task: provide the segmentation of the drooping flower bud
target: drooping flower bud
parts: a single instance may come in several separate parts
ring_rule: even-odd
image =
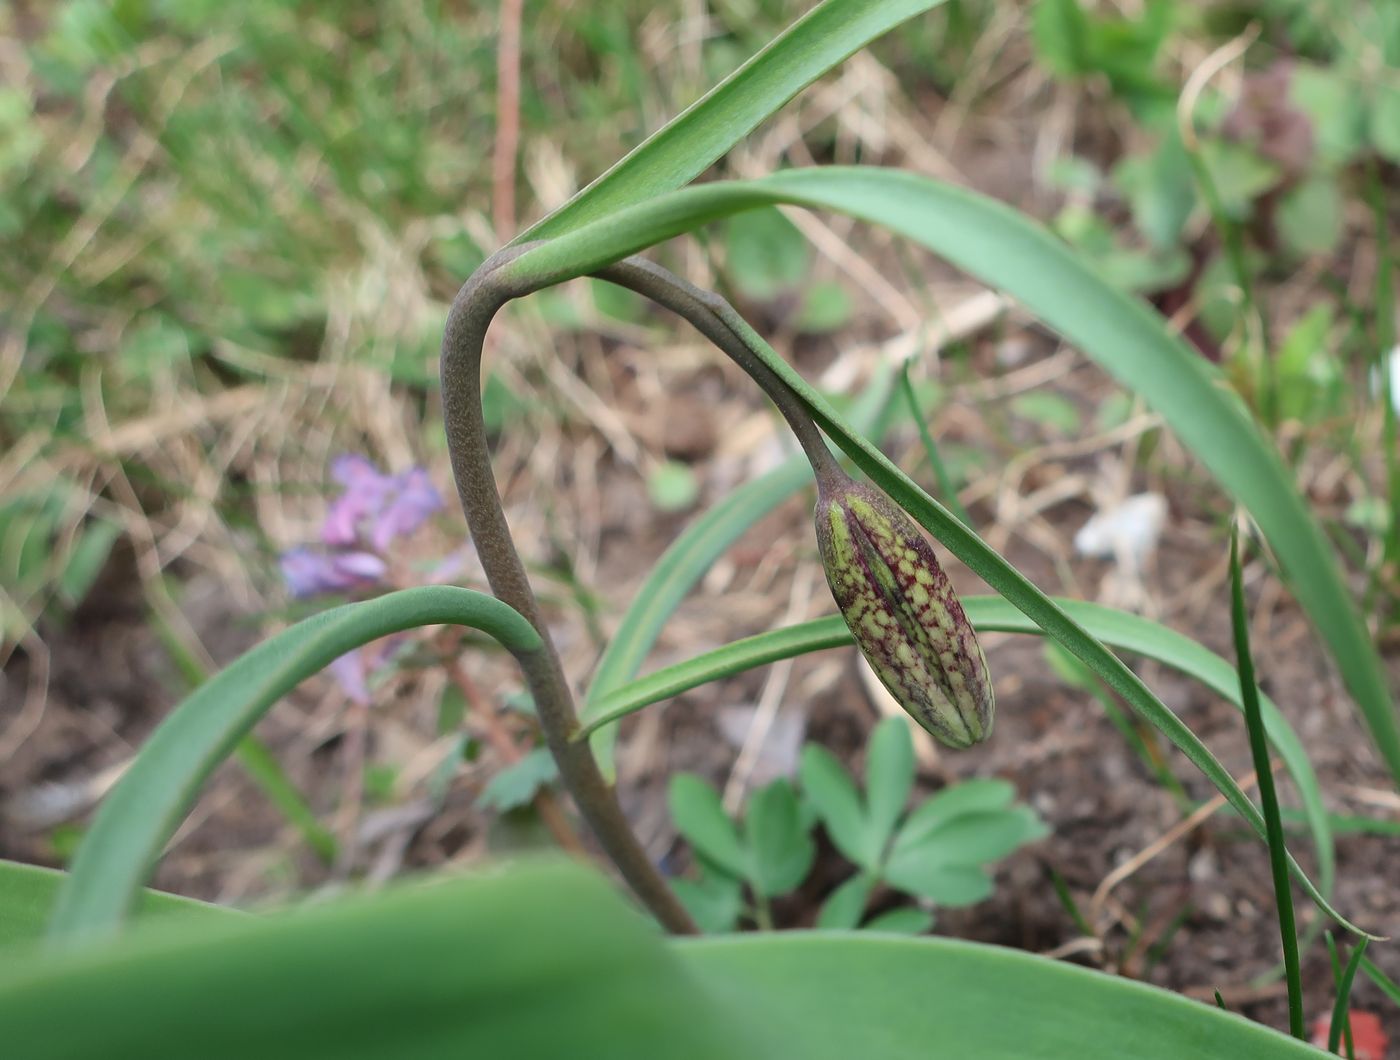
[[[829,586],[854,639],[886,688],[919,724],[951,748],[966,748],[986,738],[992,730],[994,699],[985,659],[969,621],[932,549],[908,515],[882,493],[836,470],[821,475],[816,515],[817,538]]]

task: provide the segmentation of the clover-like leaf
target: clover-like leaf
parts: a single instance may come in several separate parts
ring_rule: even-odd
[[[673,777],[668,788],[668,806],[677,828],[699,855],[738,880],[748,876],[748,858],[735,824],[724,811],[718,793],[707,783],[696,775],[682,773]]]
[[[867,821],[867,849],[873,849],[875,860],[881,856],[907,803],[914,784],[915,766],[913,745],[907,722],[901,717],[890,717],[881,721],[874,730],[869,741],[866,765]]]
[[[820,929],[849,930],[858,927],[874,883],[873,879],[865,873],[858,873],[839,887],[828,896],[817,916],[816,927]]]
[[[745,817],[745,841],[748,849],[749,879],[755,890],[767,898],[787,893],[797,887],[810,871],[815,855],[815,845],[808,827],[804,825],[796,796],[789,782],[779,779],[756,792],[750,798]]]
[[[814,808],[832,842],[844,857],[865,868],[873,870],[880,852],[879,846],[872,850],[867,840],[869,830],[866,815],[853,780],[833,754],[819,745],[809,744],[802,750],[799,773],[805,797]]]

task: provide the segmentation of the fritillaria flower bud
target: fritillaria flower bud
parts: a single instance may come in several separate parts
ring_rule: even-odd
[[[878,490],[850,479],[844,473],[831,468],[821,475],[816,515],[817,538],[828,582],[846,624],[878,677],[906,712],[942,742],[953,748],[966,748],[986,738],[992,730],[994,699],[985,659],[969,621],[931,547],[907,514]]]

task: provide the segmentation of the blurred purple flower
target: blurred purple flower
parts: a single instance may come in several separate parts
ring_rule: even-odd
[[[336,458],[331,465],[332,476],[346,488],[331,505],[322,528],[322,540],[329,546],[346,547],[367,541],[376,551],[385,552],[397,537],[411,534],[443,506],[442,498],[431,483],[426,470],[417,467],[397,476],[382,474],[370,460],[357,454],[347,454]]]
[[[371,702],[366,661],[362,649],[355,649],[332,662],[327,669],[349,699],[358,704],[367,705]]]
[[[284,579],[293,598],[302,598],[329,593],[337,593],[378,584],[387,572],[387,563],[378,556],[365,551],[323,552],[302,545],[281,555],[280,566]]]
[[[371,531],[371,543],[380,551],[386,550],[395,538],[413,533],[429,518],[443,507],[443,501],[423,468],[414,468],[397,477],[393,481],[397,491],[390,494],[374,522]]]
[[[344,489],[330,504],[320,532],[322,546],[297,546],[280,556],[281,573],[292,597],[301,598],[379,587],[390,588],[388,553],[398,539],[413,533],[444,505],[424,468],[413,468],[399,475],[384,475],[370,459],[358,454],[344,454],[332,460],[331,475]],[[352,702],[370,703],[369,675],[386,660],[389,649],[401,638],[389,637],[339,657],[328,669]],[[438,565],[449,576],[462,560],[451,556]]]

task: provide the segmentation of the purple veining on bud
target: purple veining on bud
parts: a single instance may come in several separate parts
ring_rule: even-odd
[[[951,748],[966,748],[989,737],[993,724],[994,698],[985,658],[969,621],[932,549],[908,515],[876,488],[856,482],[834,467],[820,473],[816,521],[817,538],[829,586],[854,639],[886,688],[919,724]]]

